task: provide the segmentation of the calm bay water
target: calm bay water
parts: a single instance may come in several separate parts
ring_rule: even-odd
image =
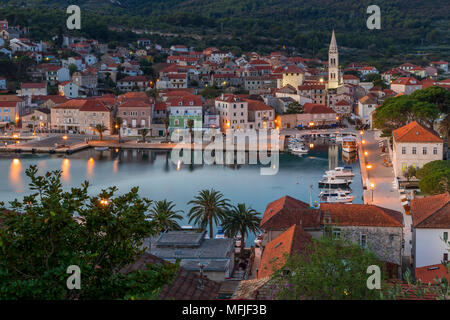
[[[40,173],[52,170],[62,170],[62,178],[65,187],[79,186],[84,180],[90,180],[90,193],[95,194],[110,186],[117,186],[120,193],[124,193],[134,186],[139,186],[141,196],[154,200],[168,199],[174,201],[179,209],[189,212],[187,203],[202,189],[213,188],[222,192],[233,204],[245,203],[263,214],[267,204],[283,196],[288,195],[308,203],[310,198],[310,185],[313,184],[313,201],[318,200],[318,182],[329,167],[329,154],[338,165],[344,165],[340,150],[332,153],[326,145],[317,145],[310,153],[301,157],[287,153],[280,154],[279,173],[272,176],[260,176],[260,165],[237,165],[233,166],[217,165],[179,165],[172,163],[169,151],[135,150],[114,150],[101,152],[91,149],[68,156],[58,155],[32,155],[28,154],[14,155],[0,155],[0,201],[7,202],[30,193],[28,186],[29,181],[25,174],[25,169],[32,165],[37,165]],[[362,186],[358,160],[351,164],[356,175],[351,187],[355,196],[354,203],[362,203]],[[189,225],[185,213],[182,225]],[[252,235],[249,240],[254,240]]]

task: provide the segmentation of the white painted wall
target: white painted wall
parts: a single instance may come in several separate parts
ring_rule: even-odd
[[[450,235],[450,225],[448,229],[428,229],[421,228],[415,229],[415,268],[439,264],[442,262],[444,253],[449,253],[449,248],[441,238],[443,238],[443,233],[446,232]]]

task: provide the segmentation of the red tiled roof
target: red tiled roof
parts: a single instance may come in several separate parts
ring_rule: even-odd
[[[358,100],[361,104],[376,104],[376,102],[371,96],[367,95],[363,97]]]
[[[271,276],[273,272],[283,267],[286,262],[287,255],[288,257],[295,253],[304,253],[312,239],[311,235],[303,230],[301,226],[297,225],[293,225],[274,239],[265,245],[258,270],[257,278],[259,279]]]
[[[45,83],[22,83],[21,86],[22,89],[37,88],[46,88],[47,86],[47,84]]]
[[[286,229],[295,224],[302,224],[303,228],[307,229],[309,228],[316,229],[320,227],[320,211],[316,209],[311,209],[309,205],[306,203],[289,196],[285,196],[268,204],[261,222],[260,227],[265,230],[275,229],[279,230]]]
[[[53,108],[64,109],[78,109],[82,107],[87,101],[86,99],[72,99],[60,104],[59,104]]]
[[[169,97],[167,100],[167,106],[172,107],[182,106],[186,107],[193,106],[202,106],[202,101],[201,96],[195,95],[187,95],[189,96],[177,97]]]
[[[170,79],[187,79],[187,75],[182,73],[177,73],[175,74],[169,74],[166,76]]]
[[[414,228],[450,228],[450,197],[448,192],[443,194],[430,196],[411,200],[411,212]]]
[[[150,108],[151,106],[151,105],[143,101],[139,100],[127,100],[119,105],[118,108]]]
[[[304,85],[298,86],[298,90],[301,91],[318,90],[325,90],[326,86],[325,85],[317,84],[312,84],[308,85]]]
[[[117,81],[119,82],[146,82],[147,80],[148,79],[144,76],[128,76],[120,80]]]
[[[274,109],[263,102],[262,101],[254,100],[247,99],[246,101],[248,102],[248,110],[255,111],[270,111]]]
[[[400,77],[392,82],[392,84],[410,85],[420,85],[420,82],[414,78],[412,77]]]
[[[300,68],[295,65],[290,65],[286,67],[285,67],[283,71],[283,73],[304,73],[304,70]]]
[[[305,103],[303,106],[303,109],[304,113],[311,114],[329,114],[336,113],[335,111],[331,109],[324,105],[320,104],[309,103]]]
[[[396,142],[434,142],[441,143],[444,141],[437,134],[419,124],[417,121],[415,121],[393,131],[393,136]]]
[[[22,98],[16,95],[0,95],[0,101],[6,101],[23,102],[24,100]]]
[[[0,107],[14,108],[17,107],[18,102],[16,101],[0,101]]]
[[[420,281],[424,284],[432,283],[435,283],[435,279],[437,278],[441,279],[445,277],[449,282],[450,280],[450,274],[447,269],[443,264],[437,264],[439,265],[434,265],[417,268],[415,270],[415,276],[416,280],[422,280]]]
[[[85,104],[79,109],[79,111],[92,112],[110,112],[110,110],[103,102],[95,100],[87,100]]]
[[[325,219],[331,219],[330,223],[335,223],[342,226],[363,226],[386,227],[403,227],[403,217],[401,213],[396,211],[372,205],[360,204],[342,204],[320,203],[320,209],[322,212],[322,223],[327,222]]]
[[[199,288],[199,282],[202,278],[197,273],[188,271],[181,267],[180,266],[174,280],[169,284],[164,285],[158,297],[159,300],[212,300],[217,299],[220,288],[220,284],[206,278],[203,279],[203,288]],[[125,274],[131,272],[139,270],[145,270],[148,264],[166,264],[170,263],[162,259],[148,253],[144,253],[136,262],[124,268],[121,272]]]
[[[345,100],[341,100],[339,101],[334,105],[337,106],[350,106],[350,103]]]
[[[155,103],[154,110],[157,111],[165,111],[167,110],[166,103],[159,101]]]

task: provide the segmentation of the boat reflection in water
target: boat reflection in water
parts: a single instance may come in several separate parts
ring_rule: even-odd
[[[357,151],[349,153],[345,152],[342,152],[342,161],[346,164],[351,164],[356,162],[357,158]]]

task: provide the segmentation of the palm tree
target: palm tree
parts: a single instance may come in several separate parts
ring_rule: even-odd
[[[106,126],[105,126],[102,124],[97,124],[94,129],[97,133],[98,131],[99,136],[99,140],[102,141],[103,135],[103,131],[104,133],[107,129]]]
[[[146,137],[149,133],[149,130],[145,128],[140,130],[140,135],[142,136],[144,144],[146,141]]]
[[[32,122],[32,127],[34,133],[35,131],[35,123],[37,120],[37,118],[34,114],[31,118]]]
[[[177,221],[182,219],[182,216],[178,214],[182,210],[174,210],[175,205],[172,201],[163,200],[155,202],[150,210],[150,216],[157,229],[158,233],[173,230],[180,230],[181,228]]]
[[[209,231],[211,240],[213,237],[213,223],[217,224],[222,222],[224,220],[226,211],[229,208],[228,199],[223,198],[223,194],[218,191],[213,189],[209,190],[204,190],[200,191],[198,195],[192,200],[187,203],[193,206],[188,214],[189,219],[189,223],[193,220],[199,227],[205,228],[209,224]]]
[[[188,126],[191,138],[191,144],[193,141],[193,130],[194,124],[195,124],[193,119],[188,119],[187,122],[187,126]]]
[[[118,138],[120,144],[121,142],[121,127],[123,123],[123,122],[122,118],[118,117],[116,117],[114,121],[115,125],[115,128],[118,132]]]
[[[260,215],[257,211],[250,207],[245,207],[247,206],[242,203],[234,206],[228,211],[225,219],[222,224],[224,229],[225,235],[231,239],[239,234],[241,235],[241,242],[240,253],[242,257],[245,247],[245,242],[246,236],[250,233],[255,234],[260,231],[259,227],[261,220]]]

